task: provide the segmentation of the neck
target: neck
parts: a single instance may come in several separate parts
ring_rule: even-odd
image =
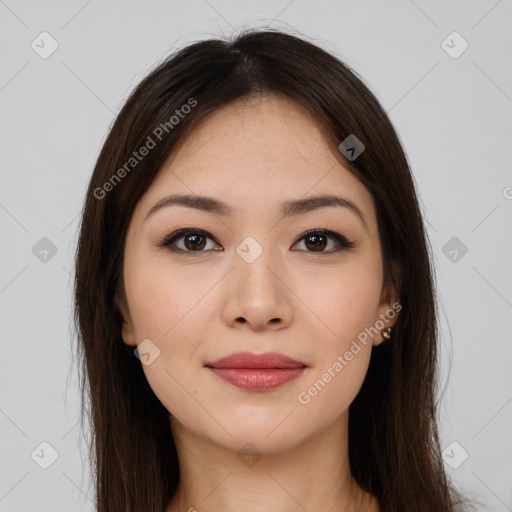
[[[216,512],[220,510],[227,512],[259,512],[263,509],[267,512],[294,512],[301,508],[310,512],[379,512],[376,498],[362,490],[351,476],[348,454],[348,412],[324,431],[284,452],[262,453],[256,448],[247,447],[244,454],[196,436],[171,416],[171,425],[179,460],[180,480],[177,490],[166,512]]]

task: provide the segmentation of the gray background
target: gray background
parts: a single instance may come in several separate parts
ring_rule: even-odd
[[[0,301],[3,356],[0,360],[0,511],[93,511],[86,451],[80,439],[77,376],[73,367],[71,313],[73,260],[80,208],[95,160],[108,129],[129,92],[159,60],[190,41],[231,34],[237,28],[267,26],[296,30],[347,61],[365,80],[387,110],[402,139],[414,172],[434,252],[440,295],[442,334],[441,380],[445,393],[441,399],[442,442],[447,470],[452,480],[485,505],[481,510],[512,511],[512,378],[510,370],[512,309],[511,238],[512,198],[511,150],[512,120],[512,0],[434,2],[405,0],[370,2],[285,0],[236,2],[232,0],[151,1],[57,1],[47,2],[0,0],[0,141],[0,226],[1,230]],[[59,46],[46,60],[39,55],[51,48],[49,36],[39,36],[46,30]],[[59,455],[46,470],[40,466],[52,462],[52,448]]]

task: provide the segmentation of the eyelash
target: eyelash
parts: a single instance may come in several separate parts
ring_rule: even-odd
[[[164,238],[158,245],[161,247],[167,248],[171,252],[187,256],[194,256],[197,254],[208,252],[207,250],[191,251],[177,248],[172,246],[173,243],[184,238],[189,235],[198,235],[202,237],[208,238],[215,242],[214,238],[204,231],[199,229],[187,228],[179,230]],[[312,235],[322,235],[336,240],[342,248],[334,251],[317,251],[319,252],[305,250],[304,252],[308,252],[312,254],[331,254],[336,253],[344,249],[350,249],[354,246],[354,242],[348,240],[338,233],[329,230],[313,229],[302,234],[300,238],[296,240],[295,244]]]

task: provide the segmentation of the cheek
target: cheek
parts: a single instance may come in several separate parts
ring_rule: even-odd
[[[197,356],[197,351],[204,339],[204,333],[200,330],[201,322],[197,320],[201,305],[200,298],[206,293],[205,284],[195,279],[191,272],[176,272],[162,266],[141,259],[133,259],[129,268],[138,270],[127,274],[126,292],[129,300],[131,314],[138,343],[148,338],[157,346],[160,352],[151,364],[142,366],[149,385],[162,404],[173,414],[183,421],[198,414],[197,404],[190,396],[198,394],[197,384],[189,377],[193,364],[202,365],[202,361]]]
[[[380,301],[381,283],[381,276],[379,269],[362,261],[348,262],[335,271],[331,268],[310,278],[300,277],[301,289],[300,296],[305,298],[304,303],[319,319],[319,334],[324,343],[323,352],[332,354],[334,352],[345,351],[352,341],[361,333],[375,322]]]
[[[197,305],[201,298],[206,292],[205,283],[195,278],[193,274],[186,269],[180,272],[149,263],[141,258],[138,260],[134,259],[131,268],[135,268],[137,272],[128,272],[126,290],[136,333],[139,339],[152,338],[158,339],[164,343],[173,339],[173,335],[178,331],[182,331],[185,324],[190,328],[190,321],[197,312]]]
[[[323,294],[318,289],[308,297],[308,305],[317,313],[321,320],[317,335],[312,334],[311,338],[316,346],[317,357],[313,371],[297,397],[300,406],[315,418],[322,417],[327,424],[346,411],[359,392],[367,373],[372,350],[371,339],[364,330],[373,325],[379,301],[380,288],[377,278],[368,272],[364,278],[358,273],[347,279],[340,275],[339,281],[331,280],[323,289]]]
[[[350,362],[344,358],[344,353],[337,355],[330,360],[327,365],[314,374],[304,388],[300,390],[297,399],[301,411],[305,418],[309,418],[315,423],[329,424],[346,411],[354,400],[359,392],[367,373],[371,352],[368,348],[362,347],[360,352],[352,354]]]
[[[316,322],[318,333],[311,336],[316,346],[317,356],[315,368],[298,398],[299,404],[312,414],[326,414],[326,406],[329,410],[328,416],[331,420],[347,409],[358,393],[367,373],[372,347],[371,338],[364,330],[374,324],[380,300],[381,278],[378,268],[366,263],[361,259],[352,265],[343,266],[336,272],[316,273],[314,278],[302,280],[302,292],[307,299],[306,304],[320,320]]]

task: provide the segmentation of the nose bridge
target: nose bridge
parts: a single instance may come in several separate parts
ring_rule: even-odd
[[[259,326],[260,328],[269,322],[278,320],[287,322],[291,314],[289,302],[287,296],[283,267],[279,259],[279,252],[276,247],[271,247],[271,237],[265,237],[261,236],[259,240],[254,236],[247,236],[236,246],[233,258],[233,270],[230,274],[230,282],[228,296],[228,322],[242,318],[255,327]]]
[[[277,275],[280,264],[278,260],[278,251],[271,247],[268,236],[256,236],[248,235],[236,247],[234,255],[237,279],[241,280],[244,288],[251,287],[261,288],[260,294],[262,290],[266,290],[270,293],[278,293],[279,285],[274,281],[278,280]]]

